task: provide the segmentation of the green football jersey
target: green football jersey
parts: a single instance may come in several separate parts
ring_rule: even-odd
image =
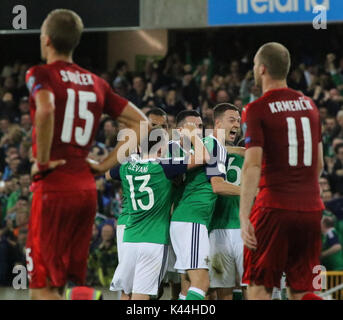
[[[343,251],[341,250],[337,252],[326,257],[321,260],[321,262],[325,267],[328,271],[334,271],[343,270]],[[322,242],[322,251],[324,251],[328,249],[332,246],[340,243],[339,237],[336,230],[333,228],[323,237]]]
[[[212,159],[216,159],[214,163],[201,167],[197,168],[186,173],[185,188],[178,206],[175,209],[172,216],[172,221],[177,221],[204,224],[208,228],[215,206],[217,195],[213,192],[209,177],[216,176],[221,176],[225,178],[226,171],[225,167],[226,163],[226,155],[227,153],[225,149],[214,136],[210,135],[203,139],[204,144],[210,154]]]
[[[171,179],[177,175],[185,172],[188,165],[182,162],[178,165],[162,162],[157,159],[149,159],[145,160],[131,158],[129,161],[111,170],[110,173],[113,179],[119,177],[122,182],[123,194],[127,200],[125,204],[127,212],[129,212],[124,235],[123,242],[143,242],[163,244],[169,244],[169,233],[172,183]],[[167,161],[169,159],[162,159]]]
[[[123,196],[122,205],[122,210],[119,216],[117,221],[117,225],[126,225],[129,215],[129,213],[127,209],[127,199],[124,194]]]
[[[231,196],[227,197],[223,196],[218,196],[214,213],[211,220],[209,231],[216,229],[240,229],[239,208],[240,196]],[[239,155],[235,154],[229,154],[228,157],[227,181],[235,185],[240,185],[241,173],[242,165],[243,167],[244,158]]]

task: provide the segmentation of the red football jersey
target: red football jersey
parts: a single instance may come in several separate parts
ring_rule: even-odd
[[[259,186],[260,190],[256,200],[261,206],[282,209],[306,211],[320,210],[324,208],[320,195],[317,169],[318,153],[318,145],[321,141],[321,128],[318,109],[311,99],[292,89],[283,88],[268,91],[259,99],[247,105],[242,114],[243,130],[245,134],[245,144],[247,148],[258,146],[263,147],[263,159],[261,177]]]
[[[95,137],[102,113],[107,113],[113,120],[120,115],[128,101],[114,93],[106,81],[73,63],[57,61],[53,63],[35,66],[29,69],[26,76],[26,81],[30,94],[30,110],[33,123],[33,156],[36,157],[37,149],[35,131],[35,115],[36,109],[35,96],[38,91],[43,89],[51,91],[54,95],[55,106],[54,131],[50,160],[66,159],[66,164],[59,167],[40,181],[36,183],[35,188],[41,188],[46,191],[86,190],[95,188],[95,181],[85,160]]]

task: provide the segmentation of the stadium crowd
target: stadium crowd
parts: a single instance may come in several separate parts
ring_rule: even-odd
[[[246,104],[255,100],[261,96],[261,90],[255,85],[251,64],[246,59],[229,61],[226,65],[217,65],[215,57],[210,54],[198,63],[192,63],[189,58],[183,59],[174,52],[161,61],[147,59],[143,72],[137,73],[132,72],[125,61],[119,61],[113,71],[100,73],[101,77],[108,81],[117,93],[127,98],[146,113],[157,106],[168,114],[169,131],[175,127],[175,117],[182,110],[196,110],[202,115],[205,128],[213,128],[213,108],[217,103],[228,102],[233,103],[241,110]],[[25,83],[25,74],[30,65],[18,62],[12,65],[5,65],[0,74],[0,260],[0,285],[5,286],[11,285],[13,265],[25,263],[25,246],[30,209],[31,193],[30,189],[31,139],[32,124],[29,112],[28,92]],[[288,81],[289,87],[301,91],[312,98],[318,106],[322,123],[322,133],[325,161],[325,169],[319,181],[323,200],[326,206],[323,216],[322,226],[323,240],[322,262],[328,270],[343,270],[343,255],[342,251],[343,239],[343,57],[337,57],[333,54],[327,54],[325,61],[309,63],[305,61],[292,67]],[[98,195],[98,205],[89,257],[88,285],[109,287],[117,263],[115,231],[116,221],[121,211],[121,183],[110,183],[101,177],[96,180]],[[89,158],[100,161],[115,147],[120,126],[104,115]]]

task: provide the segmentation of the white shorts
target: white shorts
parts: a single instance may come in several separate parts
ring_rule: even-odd
[[[193,269],[209,269],[209,244],[208,231],[205,225],[194,223],[172,221],[170,227],[170,234],[172,245],[176,255],[176,262],[174,268],[178,270],[179,273],[185,273],[181,271]]]
[[[123,244],[123,239],[125,227],[125,225],[117,225],[116,228],[116,232],[117,246],[118,258],[118,262],[120,262],[122,258],[122,256],[123,248],[122,250]]]
[[[243,251],[244,245],[241,236],[241,229],[215,229],[209,234],[210,244],[210,288],[231,288],[236,286],[237,280],[242,286],[243,266]]]
[[[157,295],[159,286],[165,274],[167,266],[168,250],[168,245],[149,243],[138,243],[124,242],[125,246],[125,250],[121,260],[115,271],[110,288],[111,291],[123,290],[125,294],[129,294],[133,293],[151,295]]]

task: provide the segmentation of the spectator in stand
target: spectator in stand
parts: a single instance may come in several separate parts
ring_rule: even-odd
[[[224,89],[219,89],[216,94],[216,102],[217,104],[222,103],[227,103],[231,100],[230,99],[228,92]]]
[[[193,79],[193,74],[190,70],[186,70],[183,77],[182,86],[182,95],[183,99],[193,106],[197,106],[199,102],[199,89],[194,78]]]
[[[333,167],[331,177],[333,193],[337,196],[343,196],[343,143],[336,145],[335,150],[336,157],[336,161]]]
[[[332,145],[335,133],[336,127],[336,121],[335,117],[331,116],[327,116],[324,120],[324,122],[322,136],[323,143],[324,157],[328,157],[332,158],[334,155],[333,148],[332,150]]]
[[[144,80],[143,77],[139,76],[135,76],[133,79],[132,89],[131,90],[128,94],[128,100],[135,104],[137,107],[142,108],[144,104],[144,99],[145,95],[146,85]]]
[[[130,86],[128,81],[126,79],[118,78],[113,83],[113,85],[114,91],[121,96],[126,97],[128,96]]]
[[[20,117],[20,125],[22,132],[25,138],[26,137],[31,137],[32,131],[32,123],[31,118],[29,113],[22,113]]]
[[[321,224],[323,238],[321,258],[321,263],[323,264],[327,271],[336,271],[343,270],[343,258],[342,247],[341,242],[337,233],[334,227],[335,224],[333,219],[329,217],[323,217]]]
[[[114,74],[114,78],[113,85],[114,89],[118,83],[127,83],[131,80],[131,76],[129,71],[129,67],[127,62],[123,60],[119,61],[118,61],[115,67]]]
[[[20,114],[26,114],[30,112],[29,101],[28,97],[26,96],[25,96],[21,98],[18,108],[19,108]]]
[[[167,114],[171,114],[175,116],[180,112],[185,109],[185,106],[184,105],[179,98],[178,98],[176,89],[172,88],[170,88],[167,92],[163,106],[161,106],[165,111]]]
[[[119,131],[119,127],[117,122],[111,119],[107,118],[103,122],[103,128],[100,135],[98,136],[97,141],[103,143],[107,149],[111,149],[115,147],[117,143],[117,136]]]
[[[300,68],[296,68],[291,71],[290,74],[288,82],[289,86],[295,90],[305,93],[307,89],[307,84],[303,73],[301,69]]]
[[[105,223],[101,229],[101,241],[99,245],[93,252],[90,256],[88,265],[90,270],[95,271],[96,276],[95,283],[108,288],[112,280],[113,275],[116,268],[118,264],[117,253],[117,249],[115,239],[115,230],[113,224]]]

